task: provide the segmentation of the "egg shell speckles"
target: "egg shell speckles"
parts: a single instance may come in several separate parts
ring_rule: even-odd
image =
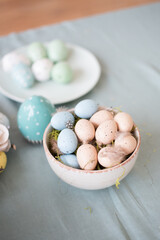
[[[68,55],[68,49],[63,41],[59,40],[55,40],[51,42],[50,43],[48,46],[47,50],[49,58],[53,61],[56,62],[64,60],[66,60],[66,59]]]
[[[30,141],[42,141],[44,131],[51,119],[52,115],[55,111],[55,107],[45,98],[41,96],[33,96],[23,102],[21,105],[19,109],[17,117],[17,121],[19,129],[25,138]]]
[[[116,138],[117,128],[116,122],[113,120],[108,120],[104,122],[99,125],[96,131],[95,137],[99,145],[100,144],[108,144],[110,143]]]
[[[63,129],[60,133],[57,140],[57,145],[60,151],[65,154],[70,154],[72,153],[77,149],[78,141],[77,137],[74,132],[70,129]]]
[[[126,154],[127,155],[131,153],[135,150],[137,143],[136,139],[131,135],[129,135],[122,138],[117,138],[115,141],[115,147],[119,147],[119,148],[123,149],[123,150]]]
[[[28,66],[22,63],[18,63],[20,64],[15,65],[12,70],[11,75],[13,79],[17,85],[18,86],[22,88],[28,88],[32,87],[35,81],[35,79],[31,70]]]
[[[98,108],[98,104],[94,101],[90,99],[86,99],[81,101],[75,106],[75,113],[78,117],[86,119],[92,118],[90,117],[96,112]]]
[[[5,55],[2,59],[2,64],[3,70],[7,72],[11,71],[14,66],[20,63],[23,63],[29,66],[31,63],[28,57],[23,55],[24,54],[19,53],[14,51],[15,52],[11,52]]]
[[[53,68],[53,63],[51,62],[52,61],[46,58],[42,58],[44,59],[40,59],[33,63],[32,67],[32,71],[37,81],[44,82],[50,79],[51,75],[50,77],[52,66]]]
[[[123,112],[120,112],[116,114],[114,118],[115,122],[116,121],[118,128],[119,131],[124,132],[130,132],[132,130],[133,126],[133,121],[131,116],[127,113]]]
[[[109,147],[104,147],[106,148],[102,148],[98,153],[98,162],[104,167],[110,168],[108,167],[113,167],[119,164],[125,159],[125,155],[123,151],[119,151],[121,150],[119,148]]]
[[[28,48],[28,57],[32,60],[30,61],[34,62],[40,59],[48,57],[47,56],[47,52],[43,44],[39,42],[34,42],[30,44]]]
[[[68,166],[79,169],[80,167],[78,163],[77,158],[75,154],[68,154],[64,155],[60,155],[60,158],[63,163]]]
[[[89,144],[84,144],[80,146],[77,151],[77,159],[79,164],[81,168],[81,169],[88,170],[93,170],[95,169],[97,164],[97,160],[98,158],[96,149],[93,145]]]
[[[62,112],[58,112],[54,114],[51,120],[51,125],[54,129],[58,130],[62,130],[66,128],[67,128],[67,124],[72,124],[70,125],[74,124],[74,122],[75,120],[73,115],[69,112],[65,111],[60,111]]]
[[[88,143],[94,139],[95,135],[95,130],[93,124],[88,120],[85,119],[81,119],[76,123],[75,128],[75,132],[79,140],[85,144]]]
[[[101,123],[102,123],[107,120],[111,120],[113,119],[113,115],[111,114],[112,113],[106,110],[101,110],[97,112],[90,118],[90,120],[96,129]]]

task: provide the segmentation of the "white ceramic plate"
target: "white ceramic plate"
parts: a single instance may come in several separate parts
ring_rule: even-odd
[[[32,88],[28,89],[23,89],[18,87],[11,78],[9,73],[4,72],[2,68],[2,64],[0,61],[0,92],[9,98],[18,102],[23,102],[27,98],[33,95],[39,95],[43,96],[47,98],[54,104],[59,104],[68,102],[76,99],[84,95],[90,91],[94,87],[98,81],[100,77],[101,69],[99,63],[96,58],[92,53],[85,49],[81,47],[71,44],[67,44],[70,51],[69,57],[67,61],[71,66],[73,70],[74,74],[74,79],[71,83],[67,84],[59,84],[55,83],[51,80],[43,83],[36,82],[36,83]],[[26,54],[27,46],[17,49],[17,51]],[[48,43],[44,44],[47,46]]]

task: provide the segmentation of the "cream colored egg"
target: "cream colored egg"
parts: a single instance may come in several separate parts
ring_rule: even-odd
[[[0,124],[0,145],[4,144],[8,139],[9,137],[9,132],[6,126],[2,124]]]
[[[136,139],[131,135],[127,136],[126,136],[122,138],[117,138],[115,141],[115,147],[118,147],[122,149],[126,154],[127,155],[131,153],[135,150],[137,143]]]
[[[75,132],[79,140],[85,144],[88,143],[94,139],[95,135],[95,130],[93,124],[88,120],[85,119],[81,119],[76,123],[75,128]]]
[[[115,122],[116,121],[118,128],[119,131],[124,132],[130,132],[132,130],[133,126],[133,122],[132,117],[128,114],[124,112],[120,112],[116,114],[114,118]]]
[[[97,153],[96,149],[93,145],[89,144],[84,144],[80,146],[77,151],[77,159],[79,164],[81,168],[81,169],[88,170],[94,170],[96,168],[97,162]]]
[[[98,144],[108,144],[112,142],[116,137],[117,127],[116,122],[113,120],[108,120],[104,122],[99,125],[96,131],[95,136],[96,139]]]
[[[119,164],[125,159],[125,155],[123,151],[119,151],[121,150],[119,148],[111,147],[106,147],[104,148],[103,148],[99,151],[98,156],[98,161],[102,166],[107,168],[112,167],[113,167]]]
[[[111,114],[112,113],[106,110],[101,110],[97,112],[90,118],[90,120],[96,129],[101,123],[102,123],[107,120],[111,120],[113,119],[113,115]]]

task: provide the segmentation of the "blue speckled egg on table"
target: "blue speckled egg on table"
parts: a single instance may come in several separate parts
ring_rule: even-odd
[[[43,138],[43,134],[45,130],[51,119],[52,115],[55,111],[55,107],[45,98],[41,96],[33,96],[23,102],[21,105],[19,109],[17,117],[17,121],[19,129],[22,134],[28,141],[35,142],[41,142]]]
[[[79,164],[77,160],[77,158],[75,154],[63,154],[65,155],[61,155],[60,158],[65,165],[75,168],[79,169],[80,168]]]
[[[88,119],[98,110],[98,104],[94,101],[90,99],[86,99],[81,101],[75,106],[75,113],[78,117]]]
[[[60,130],[62,130],[66,128],[70,128],[68,127],[72,125],[73,126],[75,120],[73,115],[69,112],[65,111],[61,111],[63,112],[58,112],[54,114],[51,120],[51,125],[54,129],[62,131]]]
[[[17,85],[18,86],[22,88],[28,88],[32,87],[35,81],[34,75],[33,74],[30,68],[30,67],[23,63],[20,63],[16,65],[12,68],[11,75],[13,79]]]
[[[69,154],[73,153],[76,149],[78,144],[78,140],[76,135],[71,129],[65,128],[67,129],[63,129],[60,133],[57,140],[57,145],[60,151],[65,154]]]

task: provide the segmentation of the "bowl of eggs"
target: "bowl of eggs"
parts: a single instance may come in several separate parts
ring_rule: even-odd
[[[96,190],[106,188],[116,184],[117,188],[122,179],[127,176],[133,167],[137,159],[141,141],[140,132],[129,114],[124,112],[119,112],[114,109],[100,106],[94,101],[90,99],[80,101],[73,109],[62,109],[54,114],[44,133],[43,140],[43,145],[46,156],[50,166],[57,176],[67,183],[78,188],[92,190]]]

